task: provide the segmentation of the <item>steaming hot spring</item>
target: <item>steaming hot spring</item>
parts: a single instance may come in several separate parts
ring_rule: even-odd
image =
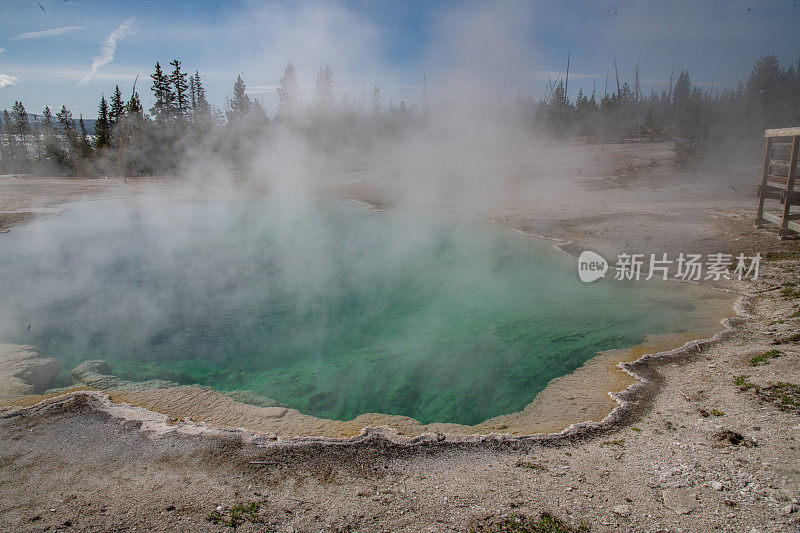
[[[106,360],[116,376],[133,381],[157,379],[209,387],[293,408],[306,415],[346,421],[366,412],[411,416],[422,423],[447,422],[471,425],[525,408],[555,378],[575,371],[599,352],[640,344],[648,334],[694,331],[705,306],[675,283],[580,282],[573,259],[544,241],[483,221],[394,212],[376,212],[346,201],[233,201],[186,203],[139,199],[73,203],[63,215],[16,228],[1,239],[0,340],[36,346],[62,363],[61,387],[70,385],[69,370],[85,360]]]

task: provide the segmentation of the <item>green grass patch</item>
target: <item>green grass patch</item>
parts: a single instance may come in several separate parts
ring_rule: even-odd
[[[601,447],[606,445],[613,446],[622,446],[626,443],[624,438],[621,439],[613,440],[609,441],[605,441],[599,445],[601,446]]]
[[[750,366],[758,366],[764,364],[768,364],[771,359],[780,357],[784,354],[780,350],[774,349],[755,357],[750,360]]]
[[[779,293],[785,298],[788,299],[793,299],[800,298],[800,287],[798,287],[793,283],[786,283]]]
[[[800,411],[800,386],[795,384],[783,382],[778,382],[759,389],[758,393],[764,399],[772,403],[783,410],[792,411]]]
[[[260,503],[252,500],[251,502],[233,505],[226,512],[212,511],[207,518],[211,522],[215,524],[229,526],[234,528],[246,521],[252,523],[259,522],[258,513]]]
[[[738,386],[742,391],[745,391],[757,387],[752,383],[746,380],[750,375],[741,375],[736,377],[733,381],[734,385]]]
[[[796,343],[800,342],[800,333],[797,333],[792,335],[775,340],[774,343],[777,344]]]
[[[770,261],[775,261],[792,259],[796,258],[800,255],[796,252],[788,251],[772,251],[764,253],[764,259]]]
[[[725,416],[725,412],[715,408],[711,410],[710,413],[713,416]]]
[[[573,533],[589,531],[589,527],[583,523],[576,528],[568,524],[559,518],[549,513],[545,512],[536,518],[524,515],[512,515],[478,528],[469,530],[475,533],[479,532],[484,533]]]

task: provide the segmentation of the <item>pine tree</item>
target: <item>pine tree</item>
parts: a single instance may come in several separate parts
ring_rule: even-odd
[[[194,111],[194,119],[209,120],[211,117],[211,107],[206,99],[206,91],[203,87],[203,83],[200,79],[200,75],[196,70],[192,79],[192,85],[194,88],[194,97],[195,101],[192,107]]]
[[[98,112],[98,117],[95,123],[95,134],[96,136],[95,147],[99,150],[108,145],[109,143],[109,112],[107,102],[103,96],[99,105]]]
[[[747,81],[747,91],[750,96],[756,98],[758,102],[765,106],[775,103],[779,93],[781,84],[782,72],[776,55],[769,54],[760,58],[756,63]]]
[[[79,151],[81,155],[85,160],[89,158],[92,153],[92,149],[90,144],[88,140],[88,136],[85,124],[81,113],[79,120],[78,147]]]
[[[193,118],[196,112],[197,104],[197,97],[194,80],[194,76],[189,76],[189,85],[190,105]]]
[[[60,127],[65,134],[65,135],[69,137],[75,129],[75,123],[71,113],[64,105],[61,109],[56,116]]]
[[[375,115],[379,115],[381,111],[381,103],[380,98],[381,90],[376,86],[374,86],[371,96],[372,106],[372,113]]]
[[[12,126],[10,114],[4,108],[3,113],[2,123],[0,123],[0,168],[2,168],[4,172],[12,172],[14,169],[14,159],[13,146],[11,141],[13,133],[12,132]]]
[[[295,68],[291,62],[286,66],[284,74],[277,89],[279,97],[279,114],[290,113],[296,110],[299,105],[299,84],[296,77]]]
[[[183,119],[188,115],[189,109],[189,103],[187,91],[188,85],[186,78],[188,74],[181,72],[181,62],[177,59],[175,59],[169,64],[174,67],[173,71],[169,77],[169,81],[173,88],[174,100],[174,112],[176,117]]]
[[[125,110],[121,92],[118,85],[117,85],[111,100],[111,104],[109,110],[109,123],[112,128],[124,114]]]
[[[48,105],[44,108],[43,115],[43,126],[46,128],[52,128],[53,124],[52,113]]]
[[[239,74],[233,88],[233,97],[229,103],[227,117],[230,124],[238,122],[245,118],[250,114],[252,107],[252,103],[246,92],[246,85]]]
[[[133,117],[140,119],[144,119],[144,110],[139,97],[138,92],[134,92],[125,107],[127,115]]]
[[[152,88],[155,98],[155,102],[150,112],[158,122],[163,123],[168,121],[174,116],[175,96],[172,90],[169,76],[165,75],[161,68],[160,64],[158,61],[155,66],[155,72],[150,76],[153,80]]]
[[[30,130],[30,125],[27,113],[21,101],[15,101],[12,110],[11,116],[13,123],[13,130],[16,135],[19,135],[24,146],[26,136]]]
[[[327,107],[331,104],[333,99],[332,92],[332,87],[334,79],[334,74],[332,68],[326,65],[318,71],[316,83],[316,104],[322,107]]]

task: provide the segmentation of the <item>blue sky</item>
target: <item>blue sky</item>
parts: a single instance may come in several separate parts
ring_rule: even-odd
[[[665,87],[674,62],[677,70],[689,70],[692,80],[706,88],[727,88],[746,78],[757,58],[766,53],[776,53],[784,66],[796,65],[800,54],[800,1],[688,1],[666,2],[622,1],[421,1],[363,0],[260,2],[249,0],[222,2],[199,0],[123,1],[71,0],[0,0],[0,110],[21,99],[30,112],[40,112],[44,105],[69,107],[75,115],[94,116],[101,94],[109,95],[117,82],[127,97],[138,73],[138,89],[146,108],[151,100],[149,76],[157,59],[164,65],[174,58],[181,58],[185,70],[201,72],[212,105],[223,106],[237,74],[242,74],[253,97],[263,99],[271,115],[276,107],[275,87],[287,62],[295,63],[303,91],[311,97],[317,68],[329,63],[336,73],[335,94],[346,93],[357,100],[375,84],[381,88],[384,102],[419,101],[423,75],[427,78],[431,95],[475,89],[497,93],[543,95],[549,78],[561,76],[571,50],[570,91],[572,98],[579,88],[601,92],[609,75],[609,88],[615,84],[611,54],[615,54],[623,81],[631,78],[637,59],[645,91]]]

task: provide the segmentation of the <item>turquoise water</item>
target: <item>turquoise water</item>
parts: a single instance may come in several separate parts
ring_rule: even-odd
[[[600,351],[641,343],[645,334],[690,330],[693,307],[673,284],[581,283],[573,260],[542,241],[516,234],[486,222],[369,211],[347,202],[291,203],[276,200],[192,203],[104,201],[72,204],[66,214],[16,228],[0,238],[0,340],[38,346],[70,368],[86,359],[106,359],[121,377],[138,380],[158,378],[228,390],[249,390],[321,418],[349,419],[367,411],[406,415],[425,423],[439,421],[470,424],[524,408],[551,379],[571,372]]]

